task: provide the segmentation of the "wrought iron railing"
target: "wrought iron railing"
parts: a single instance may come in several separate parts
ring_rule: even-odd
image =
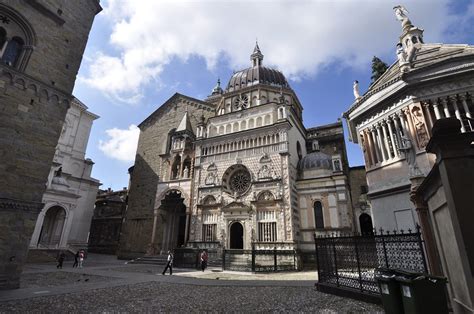
[[[427,269],[422,238],[419,226],[415,231],[409,230],[407,234],[404,230],[391,232],[380,230],[372,235],[365,236],[355,235],[315,237],[315,241],[318,275],[318,289],[327,291],[337,289],[352,289],[364,294],[379,294],[374,272],[377,268],[382,267],[392,269],[399,269],[426,273]]]
[[[223,270],[245,271],[258,272],[292,271],[298,269],[297,262],[298,253],[296,250],[278,249],[275,247],[272,249],[257,249],[254,244],[251,250],[223,250],[223,256],[222,260]]]

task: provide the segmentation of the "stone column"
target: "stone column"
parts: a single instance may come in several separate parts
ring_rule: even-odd
[[[427,102],[423,102],[422,104],[422,108],[424,108],[424,113],[427,118],[427,123],[429,135],[433,134],[432,133],[433,122],[431,114],[430,104]]]
[[[458,95],[461,102],[467,118],[472,119],[472,116],[470,111],[469,110],[467,103],[467,94]],[[471,131],[474,131],[474,129],[470,120],[469,122],[469,126]]]
[[[448,106],[448,102],[447,98],[441,98],[441,102],[443,106],[445,117],[447,118],[451,117]]]
[[[378,141],[378,145],[380,149],[383,160],[384,161],[388,160],[385,150],[383,142],[383,140],[381,128],[381,124],[379,123],[377,123],[376,126]]]
[[[375,133],[375,128],[373,127],[372,126],[369,130],[369,131],[371,135],[373,146],[375,153],[375,158],[377,162],[375,163],[377,163],[381,162],[380,153],[378,149],[377,140]]]
[[[417,146],[415,147],[420,148],[416,134],[416,131],[412,120],[410,111],[408,107],[407,107],[403,109],[403,111],[406,117],[408,129],[408,138],[409,136],[412,140],[413,145],[416,141]]]
[[[439,99],[437,99],[433,101],[433,106],[435,114],[436,121],[437,120],[438,120],[442,118],[439,108]]]
[[[159,210],[157,209],[156,208],[153,212],[154,219],[153,220],[153,225],[152,230],[151,241],[147,250],[147,255],[155,255],[159,254],[159,251],[157,246],[155,242],[156,236],[156,229],[157,225],[158,215]]]
[[[388,139],[387,128],[387,124],[386,120],[381,121],[381,125],[383,133],[383,142],[384,142],[387,154],[387,159],[391,159],[392,158],[392,154],[390,146]],[[394,154],[393,154],[394,156],[396,155]]]
[[[367,166],[371,166],[373,164],[372,162],[371,155],[370,151],[369,144],[365,135],[365,131],[361,131],[359,134],[361,146],[364,153],[364,155],[365,161]]]
[[[394,123],[396,135],[397,143],[398,144],[397,151],[398,156],[402,155],[401,154],[399,148],[402,141],[400,136],[401,132],[400,131],[402,130],[400,125],[399,122],[399,117],[396,113],[392,118]]]
[[[455,112],[455,117],[460,121],[461,127],[461,132],[464,133],[466,132],[466,130],[464,126],[464,124],[462,120],[461,115],[459,108],[457,104],[457,100],[456,96],[450,96],[449,99],[453,105]]]
[[[368,142],[369,152],[369,154],[372,166],[376,164],[376,154],[373,145],[371,133],[369,129],[368,128],[364,130],[364,133]]]
[[[395,137],[393,133],[392,124],[391,126],[392,120],[394,118],[390,117],[389,118],[387,121],[388,128],[390,137],[392,143],[393,153],[394,159],[398,154],[399,156],[398,148],[398,144],[396,141]]]

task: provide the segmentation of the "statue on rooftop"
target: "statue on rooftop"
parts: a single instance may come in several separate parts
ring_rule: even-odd
[[[398,5],[394,7],[393,8],[395,12],[396,19],[402,22],[402,27],[404,28],[407,26],[412,24],[410,20],[407,15],[409,13],[407,9],[403,6],[402,5]]]
[[[359,87],[359,83],[356,79],[353,84],[353,93],[356,100],[358,100],[361,96],[360,97]]]

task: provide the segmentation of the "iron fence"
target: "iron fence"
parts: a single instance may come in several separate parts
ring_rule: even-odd
[[[378,295],[379,291],[374,276],[375,269],[382,267],[392,269],[399,269],[426,273],[427,269],[422,236],[419,227],[415,231],[409,230],[407,234],[404,230],[391,232],[380,230],[372,235],[356,235],[315,237],[315,241],[318,275],[318,290],[339,294],[345,289],[364,294]]]
[[[258,272],[265,272],[288,271],[297,270],[297,256],[298,254],[296,250],[277,249],[275,246],[273,249],[255,249],[254,245],[251,250],[241,250],[231,249],[223,250],[223,255],[222,260],[223,270],[245,271]]]

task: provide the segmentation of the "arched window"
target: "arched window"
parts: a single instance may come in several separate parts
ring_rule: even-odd
[[[2,62],[10,66],[15,66],[17,62],[24,44],[23,40],[19,37],[14,37],[8,42],[2,57]]]
[[[315,225],[316,229],[323,229],[324,227],[324,223],[323,214],[322,205],[320,201],[316,201],[314,204],[314,213]]]

